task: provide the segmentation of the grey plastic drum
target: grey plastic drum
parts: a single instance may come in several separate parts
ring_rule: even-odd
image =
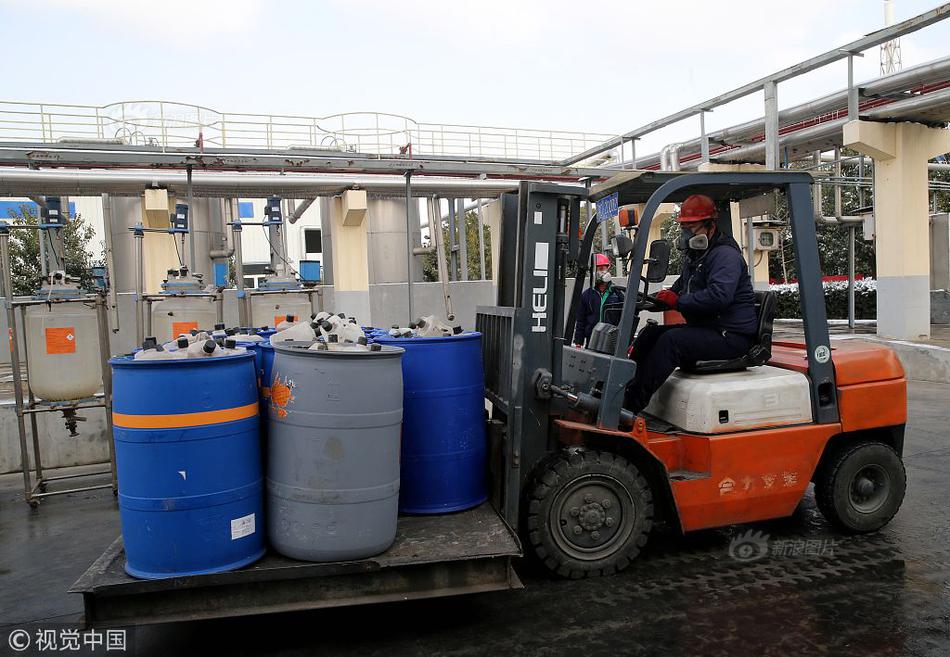
[[[287,557],[309,561],[334,561],[363,558],[385,551],[395,538],[398,509],[400,436],[403,399],[401,348],[384,346],[381,351],[313,351],[301,346],[277,344],[270,384],[267,474],[267,523],[271,547]]]

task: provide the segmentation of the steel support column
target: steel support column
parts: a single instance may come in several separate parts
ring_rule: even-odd
[[[460,266],[459,273],[461,281],[469,281],[468,258],[467,223],[464,199],[459,198],[454,200],[457,215],[459,260]]]
[[[407,250],[406,254],[407,260],[407,290],[408,312],[408,322],[414,321],[413,290],[413,237],[414,232],[412,228],[411,221],[412,214],[411,211],[412,195],[411,190],[411,180],[412,172],[408,170],[405,174],[405,192],[406,214],[406,230]]]
[[[765,162],[767,170],[777,170],[780,166],[779,131],[777,91],[777,83],[773,81],[768,81],[763,85],[764,99],[765,133]]]

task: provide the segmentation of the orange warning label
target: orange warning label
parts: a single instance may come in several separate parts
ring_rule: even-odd
[[[287,405],[295,399],[292,393],[294,386],[293,381],[286,379],[282,381],[275,373],[274,382],[270,389],[271,408],[275,410],[278,417],[283,418],[287,416]]]
[[[76,352],[76,336],[74,327],[62,327],[60,328],[46,328],[45,332],[46,350],[47,354],[67,354]]]
[[[172,322],[172,335],[173,339],[182,334],[189,334],[191,330],[198,330],[198,323],[195,321],[190,322],[186,321],[181,322]]]
[[[276,328],[278,324],[286,320],[287,316],[288,315],[275,315],[274,318],[274,322],[273,327]]]

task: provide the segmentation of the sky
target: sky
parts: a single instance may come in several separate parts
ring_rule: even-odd
[[[883,0],[683,0],[645,1],[483,0],[476,2],[440,0],[269,0],[0,0],[0,19],[8,44],[0,60],[1,100],[102,105],[122,100],[160,99],[202,105],[219,111],[323,116],[352,111],[390,112],[426,122],[621,133],[843,44],[883,26]],[[846,86],[846,64],[840,62],[779,86],[779,104],[782,108]],[[904,68],[950,54],[950,19],[901,39]],[[707,131],[762,115],[761,93],[712,112],[707,119]],[[663,144],[698,135],[698,120],[692,118],[645,139],[636,147],[640,155],[657,151]],[[893,0],[898,22],[937,6],[936,0]],[[855,64],[858,81],[878,77],[878,47]]]

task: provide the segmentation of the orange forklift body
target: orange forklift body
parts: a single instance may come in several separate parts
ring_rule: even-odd
[[[829,440],[842,433],[903,425],[906,421],[906,381],[903,368],[893,351],[883,346],[859,340],[838,341],[832,351],[840,422],[804,425],[712,435],[652,432],[640,416],[630,432],[604,430],[591,424],[569,420],[557,420],[561,441],[570,444],[584,443],[584,435],[596,434],[618,440],[633,440],[648,451],[662,466],[668,475],[681,530],[689,531],[790,516],[803,496]],[[806,373],[808,365],[804,343],[775,342],[770,366]]]

